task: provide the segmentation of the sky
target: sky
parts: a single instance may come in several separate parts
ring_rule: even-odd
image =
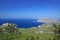
[[[60,1],[58,0],[0,0],[0,18],[4,18],[2,19],[7,18],[7,19],[10,18],[43,18],[41,17],[46,18],[60,18]]]

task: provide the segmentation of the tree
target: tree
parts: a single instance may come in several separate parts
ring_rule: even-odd
[[[17,24],[8,23],[7,25],[6,23],[3,25],[1,25],[0,30],[0,36],[1,38],[0,39],[5,40],[14,40],[16,35],[18,37],[17,35],[20,34],[20,33],[16,25]]]
[[[34,38],[35,37],[31,36],[30,40],[34,40]]]
[[[60,25],[53,24],[55,36],[56,40],[60,40]]]
[[[29,40],[29,37],[27,37],[26,40]]]

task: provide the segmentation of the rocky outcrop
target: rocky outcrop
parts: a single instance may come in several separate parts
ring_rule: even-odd
[[[5,23],[1,25],[0,28],[0,32],[5,33],[3,34],[11,33],[15,33],[15,34],[19,33],[18,28],[17,30],[17,25],[15,24],[9,23]]]

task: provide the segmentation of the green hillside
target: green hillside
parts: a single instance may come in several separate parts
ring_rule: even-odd
[[[53,24],[49,23],[50,24],[44,24],[40,26],[36,27],[28,28],[17,28],[16,24],[6,23],[0,26],[0,40],[57,40],[54,30],[55,28],[54,29]],[[56,24],[57,27],[59,24]],[[55,25],[54,24],[54,26],[55,26]],[[60,40],[60,39],[59,38],[59,40]]]

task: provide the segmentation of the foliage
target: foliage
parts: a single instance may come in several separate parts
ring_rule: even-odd
[[[46,27],[34,28],[26,28],[28,29],[22,28],[17,28],[16,24],[9,23],[6,27],[6,25],[1,25],[0,28],[0,40],[56,40],[60,40],[59,37],[60,39],[60,36],[56,34],[60,34],[60,25],[53,24],[53,26],[52,27]],[[47,30],[44,30],[44,33],[40,33],[39,34],[40,29],[46,29],[47,28]],[[55,32],[53,33],[48,33],[49,32]],[[54,31],[51,30],[54,28]],[[37,31],[38,33],[36,33]],[[47,33],[45,33],[46,31]],[[45,24],[45,26],[46,26],[46,25]],[[58,29],[58,30],[57,31],[57,29]]]
[[[56,40],[60,40],[60,25],[53,24],[55,36]]]
[[[20,33],[16,27],[16,25],[14,24],[4,24],[6,25],[1,25],[0,30],[0,40],[13,40],[18,37],[18,33]]]

